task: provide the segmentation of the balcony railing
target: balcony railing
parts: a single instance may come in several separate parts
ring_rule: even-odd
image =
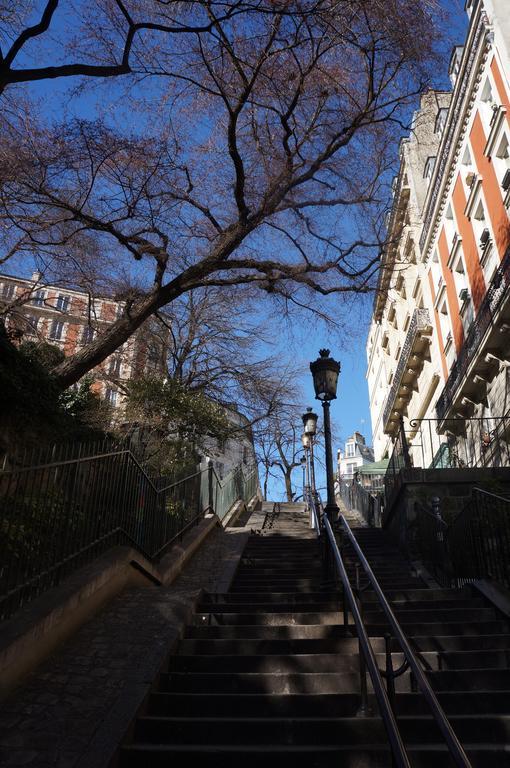
[[[475,318],[471,325],[456,361],[452,367],[446,384],[436,404],[436,413],[439,420],[444,419],[453,403],[456,393],[465,377],[468,369],[478,352],[481,343],[486,333],[493,325],[501,307],[508,298],[508,293],[510,286],[510,247],[509,247],[502,262],[495,275],[480,306]]]
[[[383,411],[383,421],[385,428],[387,424],[395,403],[401,384],[403,375],[408,365],[415,341],[418,334],[430,327],[430,321],[428,309],[415,309],[413,314],[395,373],[392,385],[389,393],[386,399]]]

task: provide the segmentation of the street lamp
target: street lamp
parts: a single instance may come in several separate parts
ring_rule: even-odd
[[[308,468],[308,464],[307,460],[306,455],[303,455],[300,460],[302,468],[302,479],[303,497],[303,501],[305,500],[307,484],[307,480],[306,476]]]
[[[312,373],[316,398],[322,402],[324,417],[325,451],[327,482],[327,503],[324,511],[331,524],[338,519],[339,509],[335,500],[333,476],[333,466],[331,442],[330,407],[330,401],[336,398],[337,387],[340,364],[330,357],[330,351],[326,349],[321,349],[319,358],[310,364],[310,369]]]
[[[310,453],[309,454],[310,473],[311,483],[311,490],[314,497],[315,497],[316,490],[314,460],[314,440],[317,430],[317,425],[318,415],[314,413],[311,407],[307,407],[306,413],[302,415],[302,419],[304,427],[304,433],[302,437],[303,447],[308,448]],[[304,439],[308,437],[308,445],[305,447]]]

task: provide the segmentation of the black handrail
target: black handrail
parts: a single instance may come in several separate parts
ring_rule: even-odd
[[[386,730],[395,763],[398,768],[411,768],[411,764],[405,747],[378,667],[376,658],[371,644],[356,600],[330,523],[328,519],[324,514],[323,518],[325,531],[329,540],[338,571],[343,585],[344,593],[348,600],[356,628],[359,644],[371,678],[374,691]]]
[[[378,582],[366,558],[343,515],[340,515],[340,520],[347,536],[369,580],[396,638],[399,643],[416,681],[430,708],[432,714],[444,738],[449,751],[458,768],[472,768],[471,763],[450,724],[424,673],[422,668]],[[326,521],[326,529],[333,547],[338,550],[329,521]]]

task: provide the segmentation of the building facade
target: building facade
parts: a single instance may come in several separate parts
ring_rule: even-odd
[[[510,223],[510,17],[506,0],[473,0],[466,5],[470,23],[465,45],[454,48],[450,63],[451,93],[428,92],[422,99],[411,136],[401,143],[400,172],[396,179],[386,247],[381,258],[381,271],[367,347],[368,365],[367,374],[376,460],[388,456],[404,422],[416,466],[440,466],[445,447],[461,444],[454,431],[462,421],[474,424],[476,438],[469,450],[483,452],[496,440],[510,410]],[[476,458],[465,453],[458,457],[459,466],[471,466]]]
[[[355,432],[351,437],[346,440],[344,450],[339,450],[337,454],[338,476],[340,482],[351,483],[357,472],[361,467],[374,461],[374,454],[372,448],[366,445],[365,437],[360,432]]]
[[[56,346],[67,356],[75,353],[92,341],[119,317],[124,308],[123,302],[105,297],[96,297],[84,292],[45,283],[39,273],[34,273],[31,279],[27,279],[0,274],[0,305],[6,318],[6,326],[10,335],[19,343],[26,341],[44,341]],[[123,384],[135,377],[149,374],[162,376],[166,374],[167,331],[159,326],[152,326],[149,320],[124,344],[92,372],[93,380],[92,389],[117,409],[122,405]]]

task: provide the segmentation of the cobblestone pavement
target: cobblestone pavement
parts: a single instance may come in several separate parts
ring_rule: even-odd
[[[171,650],[201,588],[214,592],[226,590],[247,535],[243,528],[226,532],[218,527],[213,530],[174,583],[165,588],[154,586],[127,588],[86,624],[27,680],[0,708],[0,765],[38,768],[104,768]]]

